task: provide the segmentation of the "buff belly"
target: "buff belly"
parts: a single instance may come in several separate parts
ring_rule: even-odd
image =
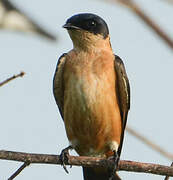
[[[64,107],[64,120],[67,136],[70,142],[78,153],[78,154],[82,155],[101,156],[107,152],[113,150],[117,150],[120,139],[121,128],[119,108],[116,102],[115,83],[110,81],[110,79],[105,75],[102,77],[98,77],[94,74],[90,74],[78,76],[72,73],[69,77],[66,84],[64,98],[65,102]]]

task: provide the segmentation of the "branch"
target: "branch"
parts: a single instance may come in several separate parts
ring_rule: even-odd
[[[164,180],[169,180],[169,177],[171,176],[166,176]],[[173,165],[173,161],[171,165],[172,167]]]
[[[154,22],[154,20],[149,17],[133,0],[110,0],[114,2],[115,2],[115,1],[120,3],[126,6],[132,10],[135,14],[155,32],[171,49],[173,49],[173,41],[166,32],[163,31],[159,25]]]
[[[173,2],[173,0],[162,0],[172,4]]]
[[[61,164],[61,163],[60,159],[58,155],[40,154],[33,154],[29,153],[17,152],[1,150],[0,153],[0,159],[6,160],[10,160],[30,163],[34,163],[51,164],[56,164],[54,165]],[[146,163],[137,162],[131,161],[127,161],[121,160],[118,167],[118,170],[138,172],[148,173],[167,176],[172,176],[173,178],[173,167],[170,167],[156,164]],[[68,162],[64,162],[68,165],[83,166],[88,167],[99,166],[104,167],[113,168],[114,164],[111,160],[108,160],[104,158],[89,157],[79,156],[78,157],[74,156],[69,156],[69,158]]]
[[[19,74],[15,75],[14,75],[11,77],[0,83],[0,87],[6,84],[12,80],[13,80],[19,77],[23,77],[25,74],[25,72],[21,71]]]
[[[150,147],[154,150],[158,152],[165,157],[171,160],[173,160],[173,154],[170,153],[166,151],[161,147],[158,145],[154,143],[150,140],[144,136],[139,133],[135,130],[130,127],[127,127],[126,129],[128,133],[129,133],[137,138]]]

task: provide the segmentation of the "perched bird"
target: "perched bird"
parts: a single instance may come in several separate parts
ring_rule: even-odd
[[[50,33],[48,32],[26,15],[8,0],[0,0],[0,29],[6,29],[16,31],[25,32],[29,32],[37,34],[50,40],[55,41],[56,39],[56,37]]]
[[[53,90],[56,102],[59,108],[60,113],[64,121],[67,136],[71,145],[64,150],[67,150],[73,147],[80,156],[103,157],[113,157],[115,161],[115,169],[113,170],[102,168],[93,168],[85,167],[83,168],[84,180],[107,180],[109,179],[116,180],[120,179],[116,172],[119,158],[121,152],[128,112],[130,107],[130,90],[129,83],[123,63],[121,59],[113,53],[110,42],[109,31],[106,22],[100,17],[94,14],[85,13],[75,15],[68,19],[63,27],[67,29],[73,44],[73,49],[67,53],[63,54],[59,59],[53,81]]]

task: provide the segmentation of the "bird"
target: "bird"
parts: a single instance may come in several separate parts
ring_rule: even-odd
[[[90,13],[82,13],[71,16],[66,22],[63,27],[67,30],[73,44],[73,49],[68,52],[63,54],[59,59],[56,68],[53,80],[53,93],[61,115],[65,125],[66,132],[70,145],[62,151],[61,155],[65,154],[68,150],[72,148],[81,156],[113,158],[115,162],[115,168],[111,170],[107,168],[99,167],[83,167],[83,174],[84,180],[119,180],[121,179],[116,172],[120,155],[121,153],[127,119],[128,114],[130,107],[130,86],[124,64],[120,57],[114,54],[111,46],[108,26],[104,20],[98,15]]]
[[[0,29],[23,32],[28,32],[36,34],[49,40],[54,41],[56,40],[56,36],[51,33],[50,33],[38,24],[27,15],[23,12],[14,4],[11,1],[7,0],[0,0]]]

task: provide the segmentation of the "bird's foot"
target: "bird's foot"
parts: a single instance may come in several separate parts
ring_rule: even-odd
[[[113,160],[114,164],[114,166],[112,170],[111,171],[109,180],[114,180],[115,179],[115,175],[118,167],[119,160],[119,156],[116,151],[114,151],[114,155],[109,158],[111,160]]]
[[[70,145],[70,146],[67,147],[61,151],[60,158],[61,164],[63,167],[66,173],[69,173],[66,166],[65,162],[68,162],[69,156],[69,150],[74,148]]]

